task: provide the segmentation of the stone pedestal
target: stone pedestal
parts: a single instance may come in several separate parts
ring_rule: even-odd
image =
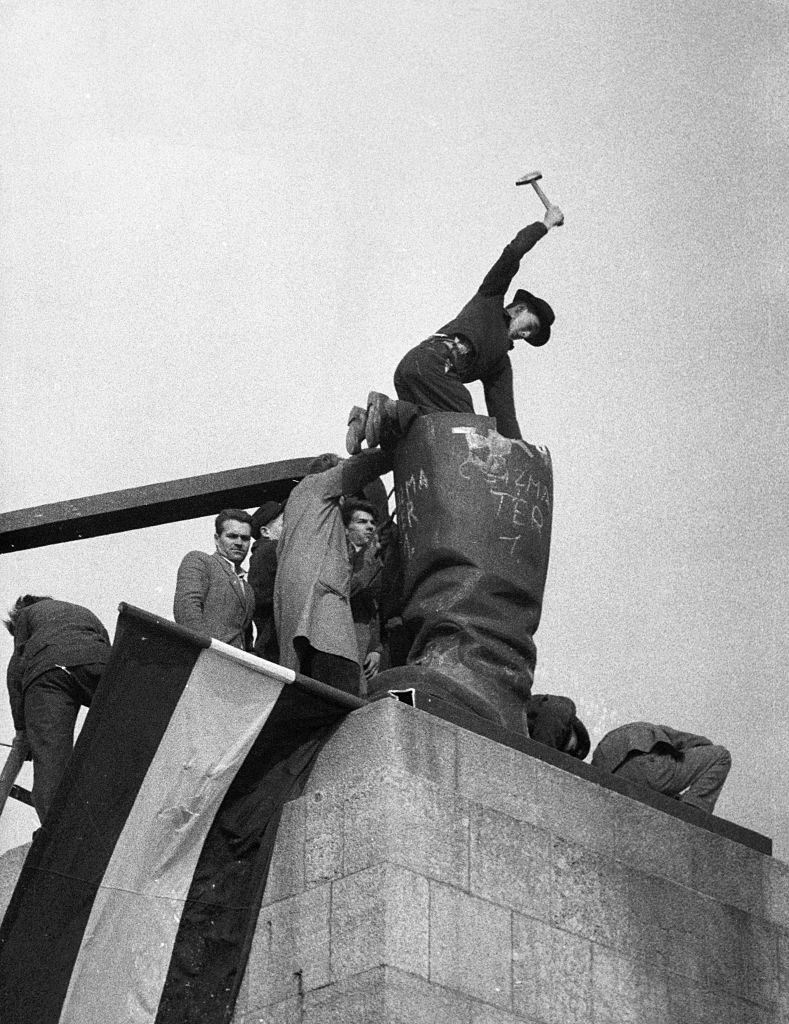
[[[234,1021],[254,1024],[674,1024],[766,1024],[789,1019],[789,868],[769,856],[605,787],[590,768],[583,777],[391,700],[382,700],[350,715],[320,758],[304,796],[286,806],[250,959]]]
[[[382,700],[351,714],[323,751],[304,794],[285,808],[252,950],[233,1021],[242,1024],[777,1024],[789,1020],[789,866],[704,826],[755,840],[760,839],[727,823],[698,816],[699,826],[606,786],[611,777],[566,759],[571,771],[561,768],[562,754],[545,761],[393,700]],[[4,911],[27,847],[0,856],[0,913]]]

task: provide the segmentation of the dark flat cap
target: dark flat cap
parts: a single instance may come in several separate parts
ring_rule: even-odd
[[[568,697],[544,694],[531,694],[527,704],[527,716],[528,728],[531,738],[555,749],[563,751],[571,737],[571,731],[576,733],[576,749],[572,751],[564,751],[583,761],[589,752],[591,744],[589,734],[583,722],[577,716],[575,703]]]
[[[268,525],[271,522],[281,513],[285,506],[285,502],[269,501],[256,510],[252,517],[252,534],[255,539],[259,539],[261,528]]]

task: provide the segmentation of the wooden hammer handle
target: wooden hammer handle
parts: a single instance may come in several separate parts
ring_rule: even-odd
[[[549,209],[551,205],[550,201],[541,187],[536,180],[530,183],[539,197],[546,209]]]

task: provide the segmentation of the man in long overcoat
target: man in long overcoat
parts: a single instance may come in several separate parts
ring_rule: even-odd
[[[280,645],[280,664],[354,694],[359,692],[361,673],[358,642],[350,605],[351,565],[346,534],[341,511],[341,500],[344,495],[356,495],[368,484],[391,469],[391,455],[387,450],[376,448],[341,461],[337,455],[324,455],[313,461],[309,474],[292,491],[285,508],[283,528],[278,547],[278,565],[274,594],[274,613]]]

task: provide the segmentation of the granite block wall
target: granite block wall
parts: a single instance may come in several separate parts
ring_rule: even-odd
[[[391,700],[382,700],[351,714],[322,753],[303,796],[285,807],[250,959],[233,1020],[237,1024],[637,1024],[789,1024],[789,865],[548,763]],[[4,912],[28,847],[20,847],[0,856],[0,913]]]
[[[394,701],[383,700],[351,714],[322,754],[303,796],[286,807],[247,972],[234,1019],[237,1024],[513,1024],[769,1024],[789,1020],[789,868],[777,860],[542,761]]]

